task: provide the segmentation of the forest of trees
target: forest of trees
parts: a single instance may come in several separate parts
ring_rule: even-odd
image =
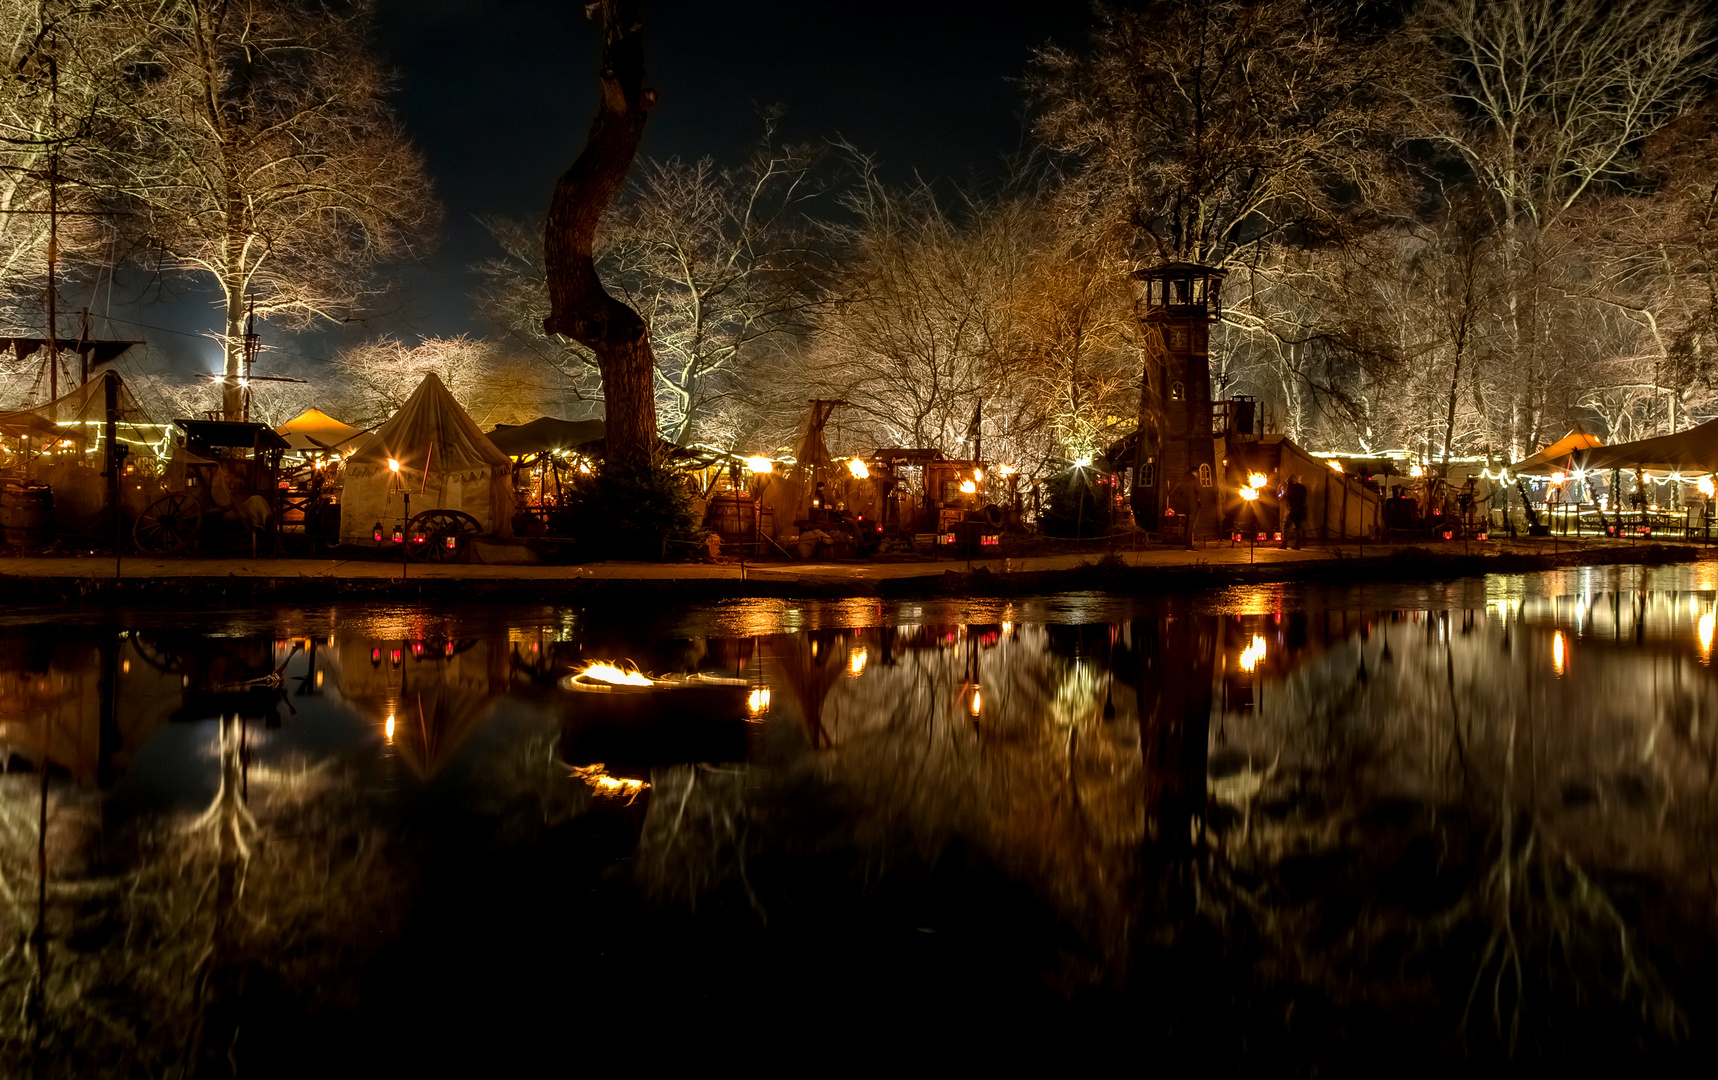
[[[990,184],[891,183],[862,146],[785,144],[776,110],[763,112],[757,144],[731,161],[641,160],[596,234],[596,269],[609,291],[643,316],[654,352],[657,427],[666,439],[752,453],[789,449],[811,396],[849,401],[828,432],[838,452],[901,444],[963,451],[980,401],[985,456],[1041,477],[1126,435],[1137,413],[1141,361],[1129,273],[1164,258],[1200,261],[1228,270],[1221,321],[1211,337],[1214,387],[1260,398],[1269,425],[1318,450],[1518,459],[1577,425],[1612,441],[1668,432],[1717,415],[1718,280],[1710,257],[1718,198],[1718,29],[1706,8],[1673,0],[1422,0],[1416,4],[1288,0],[1099,3],[1088,40],[1043,47],[1021,76],[1032,146]],[[84,6],[0,2],[13,76],[0,87],[0,209],[41,204],[48,156],[65,177],[62,251],[85,280],[117,258],[220,287],[229,343],[249,301],[274,330],[347,315],[385,280],[377,273],[433,238],[436,210],[416,155],[385,107],[387,80],[359,45],[366,6],[290,0],[161,0]],[[277,421],[312,402],[361,425],[381,420],[427,369],[437,370],[483,424],[598,414],[603,390],[595,354],[542,325],[550,303],[540,222],[490,219],[495,255],[480,267],[491,338],[371,341],[326,363],[274,361],[274,370],[313,380],[258,389],[258,418]],[[40,216],[0,215],[0,284],[12,333],[40,333],[45,243]],[[213,408],[212,390],[159,376],[141,388],[165,412]],[[0,383],[0,408],[28,389],[16,374]]]

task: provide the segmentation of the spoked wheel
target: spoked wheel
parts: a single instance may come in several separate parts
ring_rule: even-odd
[[[439,508],[422,512],[412,518],[407,531],[407,544],[409,555],[420,561],[454,562],[463,558],[472,540],[481,534],[481,527],[475,518],[456,510]]]
[[[138,551],[149,554],[170,554],[184,550],[198,533],[203,516],[198,500],[185,492],[174,492],[166,495],[150,504],[135,521],[133,532],[134,541]]]

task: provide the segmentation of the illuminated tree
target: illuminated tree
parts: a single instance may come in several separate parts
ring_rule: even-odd
[[[114,187],[171,266],[211,282],[218,289],[224,345],[223,414],[237,418],[244,321],[248,312],[286,326],[358,318],[373,289],[371,272],[377,265],[415,252],[438,215],[421,162],[384,103],[389,80],[367,48],[370,7],[366,2],[331,5],[302,0],[164,0],[119,11],[135,40],[129,69],[134,92],[122,102],[133,141],[110,156]]]

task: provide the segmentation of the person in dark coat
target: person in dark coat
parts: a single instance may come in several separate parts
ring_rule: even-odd
[[[1289,545],[1289,539],[1292,532],[1294,549],[1300,550],[1304,537],[1304,523],[1306,517],[1308,490],[1302,482],[1300,474],[1292,474],[1285,489],[1284,498],[1287,520],[1283,533],[1282,547],[1286,549]]]

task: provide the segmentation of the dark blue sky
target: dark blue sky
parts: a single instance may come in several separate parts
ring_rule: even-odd
[[[739,161],[760,132],[755,106],[779,102],[788,110],[784,136],[795,141],[842,137],[879,158],[891,179],[925,176],[959,182],[996,175],[1022,142],[1023,77],[1033,49],[1049,40],[1078,44],[1091,20],[1087,0],[1003,3],[974,0],[646,0],[646,64],[660,100],[647,128],[642,155]],[[536,221],[546,209],[556,176],[577,156],[594,108],[595,33],[578,0],[379,0],[375,45],[398,73],[397,112],[424,155],[446,213],[441,244],[421,265],[405,270],[400,308],[371,321],[292,339],[270,332],[274,348],[316,358],[379,333],[418,336],[493,332],[469,295],[478,285],[468,266],[495,252],[477,217],[494,214]],[[188,297],[176,303],[131,310],[133,320],[194,332],[216,328],[214,309]],[[142,333],[167,354],[213,352],[210,343],[117,325],[119,334]]]

